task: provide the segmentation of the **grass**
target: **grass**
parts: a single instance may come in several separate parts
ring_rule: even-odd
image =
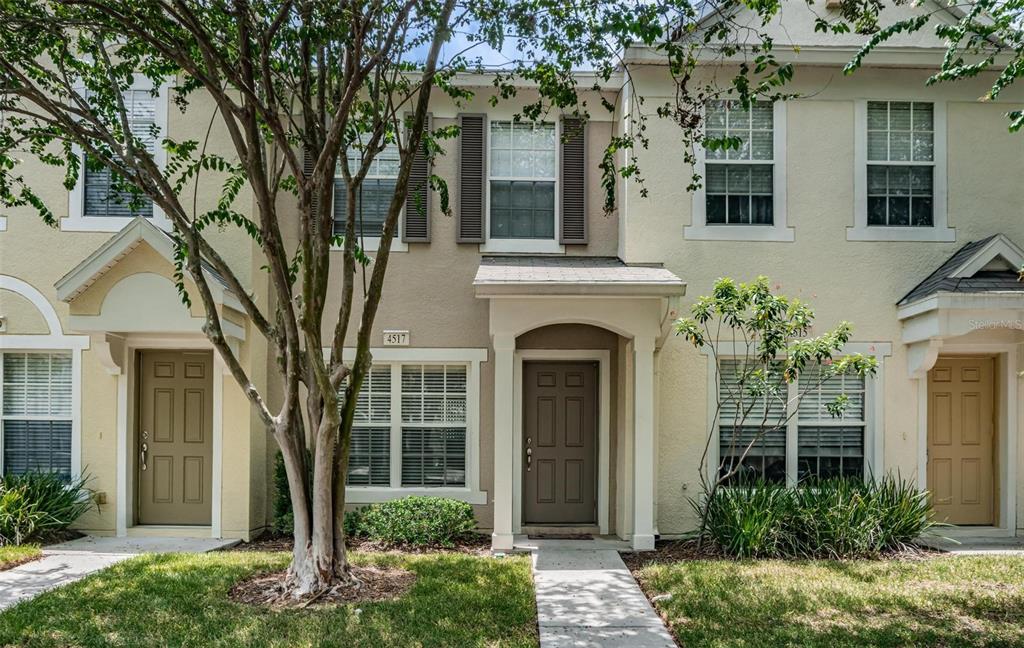
[[[405,567],[418,576],[409,594],[394,601],[316,609],[271,611],[235,603],[226,597],[233,584],[250,574],[284,568],[288,561],[288,553],[222,552],[196,555],[182,554],[140,557],[119,564],[66,587],[51,591],[0,614],[0,646],[325,646],[473,646],[536,647],[536,615],[529,561],[522,557],[496,559],[457,554],[352,554],[354,563]]]
[[[38,545],[30,544],[25,545],[8,545],[0,546],[0,571],[6,570],[29,561],[37,559],[41,554],[41,550]]]
[[[683,561],[643,566],[637,574],[649,596],[671,592],[672,597],[655,603],[682,646],[778,647],[783,646],[1024,646],[1024,557],[963,556],[901,561]]]

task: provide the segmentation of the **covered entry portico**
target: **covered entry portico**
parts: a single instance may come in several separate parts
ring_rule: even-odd
[[[598,440],[593,473],[597,475],[596,525],[603,534],[610,531],[610,497],[617,503],[615,533],[639,550],[653,549],[657,532],[655,519],[656,441],[656,357],[676,315],[674,301],[685,293],[685,285],[677,276],[658,266],[630,266],[615,258],[575,257],[484,257],[474,282],[477,297],[489,300],[489,324],[494,352],[494,526],[492,548],[510,551],[523,526],[524,460],[532,460],[524,435],[525,406],[523,376],[525,363],[544,362],[554,387],[561,376],[577,375],[581,390],[588,374],[585,363],[595,363],[597,406],[594,418]],[[564,339],[559,348],[517,349],[517,338],[542,328],[569,324],[586,325],[617,334],[622,342],[614,377],[609,369],[610,351],[585,348],[586,344]],[[554,426],[558,435],[574,428],[565,421],[574,398],[586,407],[586,396],[570,391],[576,383],[566,382],[566,409],[531,409],[528,414]],[[557,488],[580,482],[560,476]],[[610,493],[609,473],[615,468],[615,494]],[[609,449],[614,445],[617,465],[612,467]],[[550,363],[570,363],[564,372]],[[579,475],[589,474],[590,466],[582,466]],[[613,404],[618,416],[609,421]],[[580,421],[590,421],[592,417],[581,415]]]

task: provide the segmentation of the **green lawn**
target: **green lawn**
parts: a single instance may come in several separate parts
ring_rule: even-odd
[[[762,561],[688,561],[644,566],[638,574],[650,596],[670,592],[673,597],[656,603],[680,643],[685,646],[773,647],[778,646],[1024,646],[1024,557],[941,557],[910,561],[826,561],[804,562]]]
[[[451,553],[408,556],[393,554],[353,554],[356,563],[403,566],[417,574],[417,581],[407,596],[394,601],[316,609],[273,611],[236,604],[226,594],[237,581],[254,572],[281,569],[288,565],[287,553],[223,552],[210,554],[149,556],[129,560],[71,585],[42,595],[0,614],[0,646],[333,646],[536,646],[536,616],[529,560],[523,556],[496,559]]]
[[[6,545],[0,547],[0,571],[4,570],[25,562],[38,558],[41,554],[41,548],[37,545]]]

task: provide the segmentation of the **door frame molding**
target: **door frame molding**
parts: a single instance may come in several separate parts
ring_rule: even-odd
[[[516,349],[514,354],[513,405],[513,479],[512,483],[513,505],[513,533],[522,533],[522,514],[523,390],[523,361],[596,361],[599,365],[598,449],[597,456],[598,491],[597,496],[599,533],[606,536],[609,532],[610,422],[610,351],[597,349]]]
[[[943,342],[936,358],[944,356],[981,356],[994,357],[996,361],[996,383],[994,391],[997,402],[996,448],[997,452],[996,481],[999,495],[995,505],[998,521],[996,526],[953,526],[943,531],[945,535],[1009,537],[1016,534],[1018,418],[1018,343],[957,343]],[[922,491],[927,489],[928,411],[928,379],[931,368],[918,379],[918,486]]]
[[[116,534],[120,537],[127,536],[130,528],[151,529],[162,525],[137,525],[137,477],[133,462],[137,430],[138,396],[136,352],[146,350],[211,351],[213,360],[213,394],[211,501],[211,521],[208,537],[221,538],[222,528],[223,412],[224,375],[228,370],[220,355],[206,338],[170,336],[138,335],[123,338],[123,358],[120,365],[123,369],[117,376],[117,477]],[[204,531],[206,527],[189,527]]]

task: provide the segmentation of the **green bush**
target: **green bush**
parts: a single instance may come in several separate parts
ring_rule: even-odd
[[[450,547],[475,529],[476,524],[472,508],[468,503],[440,497],[409,496],[404,498],[371,505],[362,509],[358,528],[368,539],[388,544],[421,547],[433,546]]]
[[[719,490],[708,506],[706,536],[728,555],[744,558],[798,557],[811,558],[837,558],[868,557],[908,548],[922,534],[934,526],[927,493],[920,492],[914,484],[888,475],[881,480],[833,479],[795,489],[762,481]]]
[[[89,479],[84,477],[69,481],[66,477],[53,473],[32,472],[19,475],[6,475],[0,478],[0,544],[22,544],[29,541],[45,539],[65,529],[92,506],[91,492],[84,486]]]

